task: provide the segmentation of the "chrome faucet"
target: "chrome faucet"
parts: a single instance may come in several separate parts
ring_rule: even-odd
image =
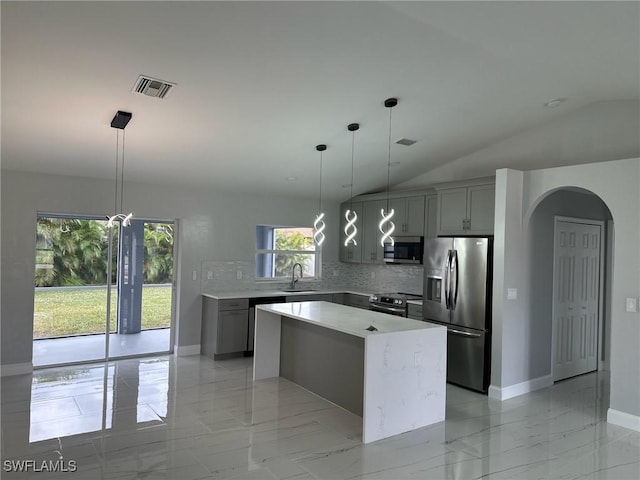
[[[296,266],[298,266],[300,271],[300,275],[299,278],[303,278],[303,268],[301,264],[299,263],[295,263],[292,268],[292,279],[290,283],[290,288],[293,289],[295,288],[296,281],[297,283],[299,279],[295,277],[295,270]]]

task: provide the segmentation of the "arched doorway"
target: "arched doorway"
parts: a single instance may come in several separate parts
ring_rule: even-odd
[[[546,192],[532,208],[528,220],[528,234],[529,282],[531,292],[529,305],[530,331],[532,341],[540,347],[536,360],[542,363],[537,368],[548,372],[556,380],[595,370],[608,370],[610,364],[611,298],[613,219],[610,210],[601,198],[589,190],[572,187],[562,187]],[[579,297],[588,284],[587,279],[578,281],[573,279],[574,271],[583,279],[585,265],[573,265],[573,258],[557,253],[561,241],[556,230],[571,225],[579,231],[586,229],[599,232],[598,259],[597,271],[598,279],[591,278],[590,288],[598,288],[594,294],[597,305],[591,304],[590,309],[596,309],[594,323],[590,324],[585,315],[580,316],[580,304],[573,296]],[[587,336],[597,342],[597,349],[587,363],[588,350],[575,352],[574,346],[585,344]],[[576,315],[560,316],[563,308],[576,309]],[[573,362],[567,362],[567,351],[582,365],[576,368]],[[571,273],[566,275],[567,265],[571,265]],[[568,302],[567,295],[572,298]]]

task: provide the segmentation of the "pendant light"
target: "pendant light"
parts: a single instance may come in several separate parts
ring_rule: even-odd
[[[124,227],[129,227],[133,212],[127,214],[121,213],[117,213],[118,211],[122,212],[123,208],[124,186],[125,140],[125,133],[124,129],[132,118],[132,114],[129,112],[118,111],[111,122],[111,127],[116,129],[116,162],[115,191],[114,214],[108,218],[107,226],[110,230],[116,222],[121,222]],[[122,130],[122,151],[120,157],[120,166],[118,161],[119,151],[119,139],[120,137],[119,130]],[[120,204],[118,209],[118,172],[120,169]]]
[[[345,237],[344,244],[345,247],[352,245],[356,246],[357,242],[355,238],[357,234],[357,228],[356,223],[358,218],[357,214],[353,208],[353,194],[354,172],[354,153],[355,133],[359,128],[358,122],[347,125],[348,131],[352,132],[352,151],[351,164],[350,203],[350,208],[345,213],[345,218],[347,222],[344,228]]]
[[[133,211],[128,214],[118,213],[118,210],[122,211],[124,192],[124,146],[125,134],[124,130],[133,115],[129,112],[118,111],[111,122],[111,127],[116,129],[116,161],[114,215],[107,217],[108,237],[107,260],[107,295],[106,308],[105,331],[105,359],[109,359],[110,332],[112,276],[112,272],[113,228],[119,221],[123,227],[128,227],[133,216]],[[122,149],[120,162],[119,166],[119,141],[120,135],[119,130],[122,130]],[[118,187],[120,187],[120,210],[118,208]],[[118,174],[120,170],[120,186],[118,184]]]
[[[325,240],[325,235],[323,232],[326,226],[323,219],[325,215],[322,209],[322,166],[323,154],[322,152],[326,150],[327,146],[323,144],[316,145],[316,149],[320,154],[320,161],[319,184],[319,200],[318,213],[314,221],[314,232],[313,237],[316,244],[319,248]]]
[[[388,173],[387,178],[387,188],[386,209],[380,209],[381,219],[378,226],[379,230],[382,234],[380,240],[380,244],[384,247],[385,243],[390,243],[393,247],[394,241],[392,235],[395,229],[395,225],[392,219],[395,213],[393,208],[390,209],[389,200],[390,178],[391,154],[391,118],[392,108],[397,105],[397,98],[389,98],[384,101],[385,107],[389,108],[389,135],[387,169]]]

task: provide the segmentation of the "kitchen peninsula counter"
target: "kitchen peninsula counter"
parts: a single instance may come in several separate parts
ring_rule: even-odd
[[[367,443],[442,421],[445,413],[446,387],[446,328],[423,322],[326,302],[311,301],[261,305],[256,307],[256,329],[254,349],[254,381],[282,376],[362,417],[363,421],[363,443]]]

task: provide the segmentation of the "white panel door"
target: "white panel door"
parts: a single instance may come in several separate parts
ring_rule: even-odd
[[[598,326],[600,281],[601,227],[597,225],[560,221],[556,221],[554,267],[553,358],[554,365],[553,372],[554,381],[560,380],[592,371],[597,369]]]

